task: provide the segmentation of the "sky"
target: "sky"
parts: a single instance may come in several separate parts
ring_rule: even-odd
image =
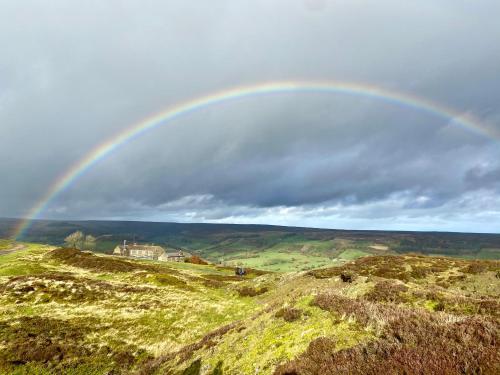
[[[70,169],[98,145],[156,113],[192,99],[230,88],[269,82],[298,80],[352,82],[410,94],[476,118],[488,129],[489,136],[462,127],[457,119],[440,117],[424,111],[365,96],[303,92],[256,96],[211,106],[169,122],[116,149],[57,195],[37,217],[51,219],[98,219],[275,224],[326,228],[500,232],[500,135],[500,107],[500,3],[496,0],[376,0],[282,0],[44,1],[0,0],[0,217],[26,217],[53,185]]]

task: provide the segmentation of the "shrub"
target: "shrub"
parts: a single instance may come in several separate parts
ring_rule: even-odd
[[[302,310],[294,308],[288,307],[284,307],[286,308],[282,308],[276,312],[275,317],[279,318],[283,318],[284,320],[288,322],[292,322],[298,320],[302,315]]]
[[[449,276],[448,281],[451,283],[460,282],[458,281],[463,281],[468,277],[465,275],[451,275],[453,276]]]
[[[410,276],[416,279],[420,279],[424,278],[429,274],[431,270],[427,269],[423,267],[415,266],[413,266],[411,272],[410,271]]]
[[[209,263],[198,256],[194,255],[185,259],[185,262],[188,263],[200,265],[208,265]]]
[[[444,311],[445,309],[445,305],[443,301],[439,301],[434,307],[434,311]]]
[[[404,294],[408,289],[408,287],[402,284],[401,284],[387,280],[387,281],[378,282],[374,287],[372,291],[368,292],[365,296],[367,300],[375,302],[384,302],[403,303],[408,301],[408,298]]]
[[[483,264],[478,262],[475,262],[462,269],[463,272],[471,274],[475,274],[482,273],[488,270],[487,266]]]
[[[245,286],[237,290],[239,294],[241,297],[248,296],[253,297],[267,292],[268,290],[268,288],[266,287],[262,287],[258,289],[257,289],[253,287]]]
[[[182,372],[182,375],[198,375],[200,374],[201,366],[201,360],[199,359],[197,359],[188,367]]]
[[[223,362],[221,361],[219,361],[216,366],[212,372],[212,375],[223,375],[223,368],[222,370]]]

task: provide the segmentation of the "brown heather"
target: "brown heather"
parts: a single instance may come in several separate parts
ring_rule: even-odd
[[[245,286],[239,289],[238,288],[238,292],[241,297],[249,296],[250,297],[254,297],[258,295],[266,293],[269,289],[266,287],[256,288],[249,286]]]
[[[0,373],[6,373],[11,365],[21,365],[31,363],[41,363],[52,369],[52,373],[65,373],[68,369],[92,363],[104,369],[110,366],[115,368],[121,372],[132,367],[136,362],[138,356],[147,357],[141,350],[123,342],[117,342],[114,347],[94,345],[81,345],[85,335],[99,327],[99,321],[95,319],[73,321],[39,317],[25,317],[0,323],[0,341],[4,344],[0,354]]]
[[[186,258],[185,261],[187,263],[202,265],[208,265],[209,263],[198,256],[194,255],[193,256]]]
[[[408,291],[408,287],[406,285],[389,280],[384,280],[376,283],[373,289],[365,295],[365,298],[370,301],[377,302],[386,302],[403,303],[408,301],[408,297],[404,293]]]
[[[309,274],[317,278],[328,278],[339,276],[343,273],[354,274],[365,276],[375,276],[390,279],[396,279],[405,282],[422,279],[431,275],[437,275],[455,268],[459,268],[463,272],[469,274],[476,274],[488,271],[498,271],[500,267],[500,261],[464,260],[450,258],[407,255],[408,256],[371,256],[358,259],[355,261],[339,267],[335,267],[310,271]],[[462,275],[458,275],[462,279],[467,276]]]
[[[131,262],[123,259],[119,259],[108,257],[100,257],[90,253],[81,251],[77,249],[63,248],[52,250],[47,255],[48,257],[68,265],[87,269],[92,271],[107,272],[125,272],[142,271],[157,272],[159,268],[152,265],[144,264],[136,262]]]
[[[370,326],[380,330],[379,339],[344,350],[336,350],[335,341],[325,338],[319,338],[311,342],[306,352],[295,359],[278,367],[275,372],[276,375],[353,374],[500,374],[500,356],[499,345],[500,325],[497,320],[480,317],[455,317],[445,314],[437,314],[418,309],[412,309],[391,304],[375,304],[362,300],[356,300],[329,294],[321,294],[314,299],[313,304],[340,316],[350,316],[363,326]]]

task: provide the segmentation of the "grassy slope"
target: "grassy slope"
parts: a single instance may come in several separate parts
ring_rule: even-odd
[[[105,374],[111,370],[133,374],[160,374],[171,373],[200,374],[342,373],[342,367],[353,373],[368,373],[381,363],[390,368],[412,360],[414,354],[434,372],[443,371],[435,363],[447,366],[450,358],[461,369],[481,369],[486,373],[495,373],[498,359],[500,272],[499,262],[404,256],[366,257],[339,267],[296,273],[251,274],[243,279],[233,276],[232,270],[210,266],[125,260],[29,244],[24,249],[0,257],[0,373],[49,374],[63,371],[70,374]],[[443,346],[435,350],[443,352],[437,362],[425,348],[434,340]],[[353,283],[343,283],[338,276],[342,273],[355,277]],[[326,362],[327,367],[308,371]]]

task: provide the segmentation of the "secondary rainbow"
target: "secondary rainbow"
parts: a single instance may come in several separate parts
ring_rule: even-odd
[[[131,126],[93,149],[82,159],[76,163],[56,180],[46,193],[29,212],[25,219],[21,221],[12,237],[19,238],[35,219],[44,211],[54,198],[69,186],[90,168],[123,145],[160,126],[165,125],[180,117],[213,105],[255,96],[298,92],[305,93],[343,94],[368,97],[425,112],[441,118],[475,132],[493,138],[499,139],[499,135],[476,119],[469,115],[465,115],[453,109],[410,94],[386,89],[369,84],[333,81],[326,82],[304,81],[284,81],[280,82],[268,82],[224,90],[181,103],[145,119],[139,123]]]

